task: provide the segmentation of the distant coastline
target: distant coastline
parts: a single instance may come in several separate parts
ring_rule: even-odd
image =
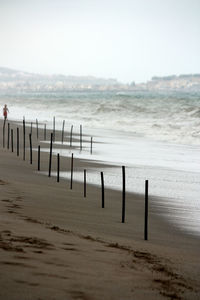
[[[59,74],[46,75],[24,72],[2,67],[0,67],[0,92],[49,92],[78,91],[186,91],[193,92],[200,91],[200,74],[185,74],[165,76],[163,77],[154,76],[151,80],[144,83],[136,84],[133,80],[131,83],[127,84],[120,83],[117,79],[110,78],[108,79],[91,76],[67,76]]]

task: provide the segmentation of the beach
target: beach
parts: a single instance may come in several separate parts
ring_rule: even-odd
[[[87,197],[83,198],[83,182],[73,182],[73,190],[70,189],[70,183],[68,179],[62,178],[56,183],[56,177],[49,178],[44,172],[48,172],[49,153],[41,152],[41,171],[37,172],[37,152],[33,151],[33,164],[29,163],[28,130],[26,136],[26,158],[24,162],[22,151],[22,137],[20,141],[20,154],[17,158],[16,148],[12,154],[11,148],[7,149],[7,140],[3,149],[1,133],[1,153],[0,157],[1,165],[0,181],[1,191],[0,197],[1,225],[0,245],[1,257],[1,281],[0,299],[199,299],[200,292],[199,285],[200,281],[199,258],[199,238],[175,227],[159,215],[159,207],[152,207],[156,199],[150,199],[149,214],[149,240],[144,242],[144,195],[130,193],[126,194],[126,222],[121,224],[121,211],[122,195],[121,191],[105,188],[105,208],[101,208],[101,185],[87,185]],[[109,167],[106,163],[74,158],[74,172],[93,168],[97,173]],[[61,170],[70,170],[70,157],[62,157]],[[42,142],[37,140],[34,127],[31,141],[36,149],[39,142],[42,147]],[[22,132],[22,127],[16,122],[11,122],[11,127],[16,133],[16,127],[20,127],[20,137]],[[56,156],[53,156],[52,171],[56,169]],[[47,131],[47,141],[51,132]],[[60,136],[61,132],[56,132],[56,136]]]

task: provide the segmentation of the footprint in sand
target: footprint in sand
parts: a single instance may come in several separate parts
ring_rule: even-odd
[[[55,274],[48,273],[38,272],[34,272],[33,275],[36,276],[42,276],[54,278],[63,279],[65,280],[69,278],[68,277]]]
[[[0,180],[0,185],[7,185],[9,183],[2,180]]]
[[[80,291],[70,291],[71,295],[73,299],[82,300],[88,300],[89,299],[86,294]]]
[[[9,202],[7,203],[13,202],[9,199],[3,199],[0,201],[5,202]]]
[[[25,284],[29,285],[30,286],[39,286],[39,283],[32,283],[22,280],[15,280],[16,283]]]
[[[41,222],[36,219],[29,217],[23,216],[23,219],[28,222],[38,224],[42,224],[42,222]]]
[[[27,268],[36,268],[36,267],[29,264],[27,264],[19,262],[6,261],[2,261],[1,263],[0,261],[1,264],[11,266],[19,266]]]
[[[79,251],[75,248],[71,247],[66,247],[64,248],[60,248],[67,251]]]

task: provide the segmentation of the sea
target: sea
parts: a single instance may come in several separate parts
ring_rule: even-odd
[[[121,92],[111,91],[67,91],[63,92],[36,92],[0,93],[0,106],[7,104],[9,110],[8,119],[13,120],[20,120],[24,117],[34,125],[37,118],[42,129],[45,122],[50,130],[53,125],[53,120],[55,116],[56,129],[61,130],[65,119],[65,133],[64,144],[69,145],[69,132],[73,124],[73,132],[79,134],[81,124],[83,133],[85,134],[82,151],[80,151],[78,140],[72,143],[77,148],[73,150],[75,157],[93,160],[97,162],[106,162],[110,167],[105,169],[105,187],[117,189],[121,189],[122,182],[121,165],[126,166],[126,189],[131,192],[144,194],[144,181],[149,179],[149,195],[154,205],[161,208],[161,216],[178,228],[189,234],[200,237],[200,92],[162,91],[157,92],[143,91],[125,91]],[[96,185],[100,184],[99,170],[91,169],[88,173],[87,178],[88,182]],[[71,149],[60,147],[61,141],[56,139],[54,146],[54,154],[59,153],[64,156],[71,156]],[[78,181],[83,180],[82,170],[76,170],[74,179]],[[67,170],[60,175],[69,179],[70,174]],[[42,151],[49,151],[49,146],[47,141]],[[91,136],[93,140],[92,155],[90,148]]]

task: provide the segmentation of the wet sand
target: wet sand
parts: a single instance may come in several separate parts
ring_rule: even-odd
[[[159,207],[155,207],[156,198],[150,199],[149,222],[149,241],[143,241],[144,195],[126,194],[126,222],[121,224],[121,192],[105,189],[105,208],[101,209],[101,191],[100,186],[87,186],[87,197],[83,198],[83,183],[74,182],[72,191],[68,180],[62,178],[58,184],[55,178],[46,176],[37,171],[37,153],[33,152],[33,164],[29,164],[28,136],[30,129],[26,130],[26,141],[27,149],[25,162],[22,153],[22,130],[20,126],[20,157],[16,156],[16,140],[13,154],[7,147],[7,125],[6,130],[5,148],[2,148],[2,123],[1,121],[0,174],[0,250],[1,256],[0,299],[200,299],[200,276],[199,239],[175,228],[159,216]],[[93,168],[98,172],[102,171],[107,166],[90,161],[74,159],[74,169],[78,171],[89,168]],[[41,153],[41,171],[48,171],[48,161],[49,157],[47,153]],[[61,170],[70,170],[70,159],[61,157]],[[38,143],[42,144],[36,137],[35,129],[33,129],[33,147],[37,147]],[[10,127],[14,129],[14,139],[16,135],[16,123],[12,122]],[[56,170],[56,157],[53,157],[52,169]],[[56,138],[60,137],[61,133],[56,133]],[[50,131],[46,135],[49,140]],[[44,136],[40,130],[40,137]]]

